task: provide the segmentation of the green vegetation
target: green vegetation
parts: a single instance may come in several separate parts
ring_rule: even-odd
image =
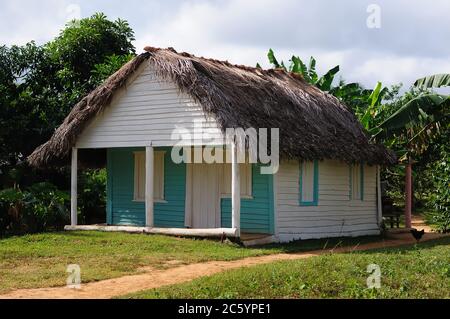
[[[68,213],[69,197],[67,193],[59,191],[55,186],[49,183],[40,183],[32,186],[23,191],[17,188],[7,189],[0,191],[0,238],[6,235],[31,233],[40,232],[47,230],[61,230],[68,222]]]
[[[190,282],[137,293],[125,296],[122,298],[194,298],[198,299],[207,298],[267,298],[450,298],[450,237],[432,242],[423,243],[413,247],[383,249],[365,252],[356,252],[344,254],[329,254],[302,260],[284,261],[234,270],[195,280]],[[367,267],[371,264],[378,264],[381,269],[381,289],[367,289]]]
[[[0,240],[0,293],[15,289],[63,286],[67,277],[66,268],[69,264],[80,264],[82,272],[82,279],[83,283],[117,277],[138,272],[144,267],[165,268],[185,264],[215,260],[233,260],[247,257],[288,252],[295,252],[308,251],[341,246],[351,246],[379,240],[379,237],[370,237],[321,240],[310,240],[284,245],[274,245],[258,248],[244,248],[234,244],[223,244],[215,241],[178,238],[163,236],[136,235],[120,233],[83,232],[67,232],[29,235]]]
[[[32,224],[27,224],[28,216],[51,216],[46,213],[29,211],[31,189],[39,187],[49,195],[55,194],[54,186],[66,193],[69,188],[69,170],[49,168],[41,171],[34,170],[27,166],[25,159],[38,146],[48,140],[75,104],[84,96],[133,57],[136,52],[132,43],[135,34],[126,21],[121,20],[111,21],[103,14],[96,14],[91,17],[69,23],[54,40],[41,46],[31,42],[23,46],[0,46],[0,190],[5,189],[0,198],[0,236],[5,233],[20,234],[26,231],[43,231],[58,228],[59,224],[52,224],[52,216],[47,222],[43,221],[45,227],[36,227]],[[105,222],[105,195],[104,171],[93,170],[82,174],[79,187],[80,191],[80,207],[84,215],[80,216],[80,221],[96,220],[101,213]],[[39,196],[34,196],[33,200],[37,209],[54,211],[54,201],[47,200],[37,203]],[[62,203],[59,199],[65,195],[59,190],[55,201]],[[67,211],[63,212],[63,206],[59,205],[60,215],[68,215]],[[10,223],[23,224],[13,228]],[[43,185],[51,185],[47,190],[42,189]],[[26,206],[26,211],[21,206]]]
[[[22,184],[26,181],[30,182],[30,172],[20,164],[35,148],[46,141],[76,103],[108,76],[118,69],[123,63],[131,58],[135,51],[132,43],[135,34],[126,21],[118,20],[110,22],[104,14],[96,14],[91,17],[67,25],[54,40],[41,46],[31,42],[24,46],[0,47],[0,121],[1,125],[0,136],[0,168],[5,174],[0,181],[3,184],[16,182]],[[15,168],[24,170],[18,180],[14,180],[6,173]]]
[[[212,260],[232,260],[252,256],[279,252],[281,249],[245,249],[236,245],[226,244],[205,240],[184,239],[162,236],[135,235],[120,233],[82,232],[69,232],[28,235],[0,240],[0,292],[4,292],[12,289],[63,286],[67,277],[66,268],[69,264],[79,264],[82,271],[82,281],[87,282],[116,277],[137,272],[142,267],[152,267],[161,268],[170,266],[170,261],[178,261],[182,264]]]

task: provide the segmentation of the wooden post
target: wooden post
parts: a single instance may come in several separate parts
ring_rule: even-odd
[[[150,147],[146,147],[146,168],[145,191],[145,199],[146,221],[146,227],[154,227],[154,188],[153,184],[154,180],[154,150],[152,146],[148,146]]]
[[[234,141],[232,144],[232,228],[235,228],[237,231],[237,237],[240,237],[240,207],[241,203],[240,194],[240,170],[238,161],[237,146]]]
[[[412,215],[412,164],[410,161],[406,164],[406,168],[405,193],[405,227],[407,228],[411,228],[412,226],[412,219],[411,221]]]
[[[77,186],[78,154],[78,150],[75,148],[73,148],[72,151],[71,173],[71,226],[76,226],[78,225],[77,216],[78,211],[77,210]]]

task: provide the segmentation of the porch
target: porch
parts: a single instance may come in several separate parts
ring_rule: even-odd
[[[258,168],[250,166],[254,173],[247,175],[241,164],[237,163],[237,147],[231,146],[231,163],[225,172],[218,164],[173,164],[169,147],[148,147],[108,149],[107,163],[108,179],[107,195],[108,199],[106,223],[97,225],[79,225],[77,218],[77,201],[78,149],[73,149],[72,156],[71,223],[65,230],[95,230],[100,231],[157,234],[191,237],[228,238],[239,238],[243,241],[270,237],[273,232],[269,225],[273,223],[273,181],[267,177],[260,177]],[[227,184],[228,194],[224,194],[219,185],[225,179]]]
[[[133,234],[165,235],[169,236],[192,237],[196,237],[221,239],[232,238],[236,239],[245,246],[251,246],[267,244],[276,242],[276,238],[270,234],[241,233],[238,237],[237,235],[237,230],[228,228],[204,229],[171,228],[146,227],[128,226],[109,226],[105,224],[97,224],[99,225],[69,226],[64,227],[66,231],[91,231],[114,232],[121,232]]]

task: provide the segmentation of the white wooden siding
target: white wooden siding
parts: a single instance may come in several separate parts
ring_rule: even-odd
[[[377,222],[376,167],[365,166],[364,177],[364,200],[356,199],[350,199],[350,188],[349,165],[336,161],[325,161],[319,162],[319,195],[318,206],[308,206],[304,207],[299,205],[299,165],[298,161],[281,162],[280,169],[275,179],[276,199],[276,232],[280,241],[285,242],[302,239],[348,236],[356,236],[380,234]]]
[[[200,106],[185,94],[180,93],[175,84],[161,79],[154,72],[146,62],[126,87],[117,93],[111,104],[91,122],[78,139],[76,148],[101,148],[146,146],[151,142],[154,147],[175,145],[177,141],[171,140],[171,135],[174,129],[179,128],[188,129],[192,135],[195,121],[205,120],[203,132],[214,138],[221,138],[222,134],[215,120],[205,115]],[[193,141],[194,146],[198,141]]]

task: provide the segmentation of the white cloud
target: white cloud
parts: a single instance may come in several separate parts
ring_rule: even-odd
[[[379,79],[387,85],[403,82],[408,85],[418,77],[436,72],[450,72],[449,60],[450,46],[446,40],[450,37],[450,21],[448,17],[450,2],[445,0],[434,0],[431,6],[429,1],[421,0],[375,1],[381,6],[382,29],[368,29],[366,25],[367,7],[374,0],[342,0],[338,1],[320,0],[281,0],[277,1],[263,0],[233,0],[147,1],[144,6],[139,0],[110,0],[107,4],[102,1],[70,0],[43,0],[39,1],[13,0],[3,0],[0,4],[0,29],[5,30],[0,35],[0,42],[22,44],[32,39],[42,42],[49,40],[57,34],[67,18],[66,6],[73,2],[80,4],[82,16],[86,17],[97,11],[105,11],[111,19],[121,17],[128,20],[136,32],[136,46],[138,53],[147,45],[169,47],[203,56],[228,60],[233,63],[255,65],[257,61],[268,67],[266,54],[269,48],[273,48],[279,57],[288,60],[293,53],[307,60],[312,54],[318,59],[319,72],[324,72],[337,64],[341,65],[341,73],[347,81],[359,81],[370,87]]]
[[[0,43],[11,45],[13,44],[22,45],[34,39],[37,43],[43,43],[56,36],[61,28],[66,23],[69,13],[65,11],[70,2],[65,0],[28,1],[24,0],[17,0],[13,1],[1,1],[0,10],[2,15],[0,21]]]

